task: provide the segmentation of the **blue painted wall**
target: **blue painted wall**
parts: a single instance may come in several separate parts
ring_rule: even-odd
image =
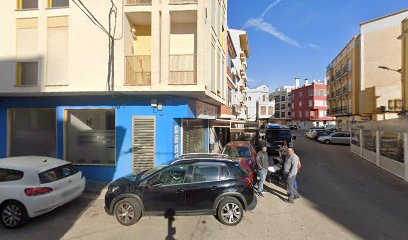
[[[187,118],[195,118],[194,113],[190,106],[191,99],[178,97],[168,96],[157,97],[158,102],[163,103],[164,107],[164,111],[160,114],[154,112],[150,105],[151,97],[139,97],[120,95],[122,96],[103,96],[81,97],[52,97],[0,98],[0,157],[6,157],[7,153],[7,108],[55,108],[57,113],[57,157],[63,159],[64,157],[64,109],[116,109],[116,166],[79,166],[87,178],[97,180],[113,180],[132,172],[132,116],[156,116],[156,165],[161,165],[166,164],[172,161],[174,157],[174,126],[182,124],[180,119]]]

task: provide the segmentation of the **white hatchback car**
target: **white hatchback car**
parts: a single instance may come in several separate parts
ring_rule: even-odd
[[[69,162],[49,157],[28,156],[24,157],[15,157],[0,159],[0,219],[3,225],[8,228],[17,228],[23,225],[29,219],[46,213],[80,196],[83,192],[85,188],[85,179],[82,173],[74,166]]]

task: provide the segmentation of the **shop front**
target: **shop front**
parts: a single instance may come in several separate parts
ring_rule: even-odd
[[[191,107],[191,99],[179,97],[167,96],[156,99],[152,99],[148,97],[122,96],[86,96],[81,97],[58,97],[0,98],[0,158],[8,157],[33,155],[55,157],[75,163],[85,175],[89,179],[110,181],[131,173],[155,166],[169,164],[180,151],[182,128],[186,124],[188,130],[186,134],[189,144],[185,146],[188,151],[202,151],[208,149],[208,120],[196,120],[196,109]],[[191,121],[182,121],[182,119],[191,119]]]

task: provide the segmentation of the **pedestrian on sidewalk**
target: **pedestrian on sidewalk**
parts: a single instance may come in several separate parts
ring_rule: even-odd
[[[296,178],[299,168],[300,161],[298,156],[294,153],[294,149],[291,147],[289,147],[288,152],[288,156],[285,163],[284,168],[284,173],[287,180],[287,184],[288,202],[293,204],[295,199],[300,197],[298,191],[296,182]]]
[[[258,168],[258,174],[260,178],[260,180],[258,184],[258,188],[259,194],[262,198],[263,197],[264,189],[264,185],[267,174],[268,164],[268,155],[267,148],[266,146],[262,146],[262,148],[260,152],[258,152],[256,160]]]

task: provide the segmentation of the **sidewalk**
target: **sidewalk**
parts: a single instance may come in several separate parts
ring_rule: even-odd
[[[108,186],[110,182],[99,181],[91,180],[86,180],[86,186],[84,192],[81,197],[85,198],[100,199],[104,199],[105,195],[108,190]]]

